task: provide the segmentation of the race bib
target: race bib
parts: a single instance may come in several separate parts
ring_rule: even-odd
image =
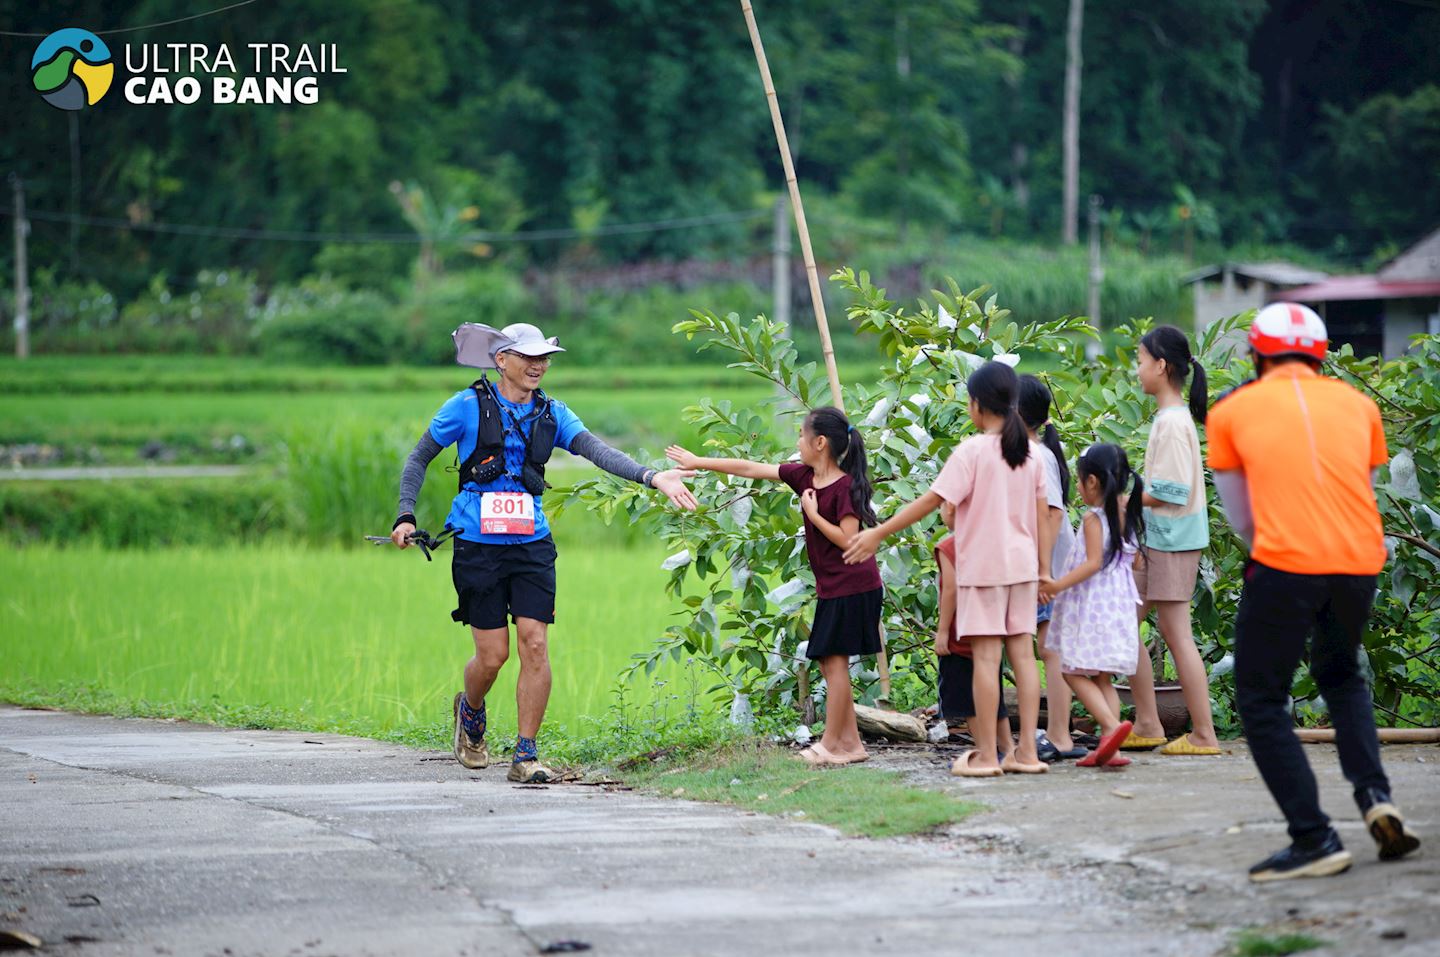
[[[535,530],[534,500],[530,494],[521,492],[488,492],[481,495],[481,533],[488,535],[532,535]]]

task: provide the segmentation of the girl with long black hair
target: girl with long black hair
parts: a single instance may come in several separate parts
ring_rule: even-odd
[[[991,361],[978,368],[967,380],[970,417],[981,433],[965,439],[953,452],[929,490],[879,527],[855,535],[845,553],[846,562],[869,562],[885,538],[912,525],[948,501],[955,506],[955,638],[969,640],[974,664],[973,704],[976,715],[996,714],[1000,693],[999,675],[1002,655],[1009,657],[1019,698],[1020,735],[1015,751],[999,760],[994,722],[980,720],[975,726],[976,749],[960,754],[950,772],[962,777],[996,777],[1006,773],[1042,773],[1049,768],[1037,759],[1036,742],[1040,685],[1032,641],[1036,625],[1038,581],[1050,575],[1050,552],[1039,533],[1048,511],[1043,468],[1016,407],[1019,385],[1015,372],[1007,364]]]
[[[1203,462],[1196,425],[1207,419],[1206,373],[1191,351],[1187,336],[1174,326],[1158,326],[1142,336],[1137,349],[1137,376],[1144,393],[1155,397],[1158,409],[1152,424],[1142,467],[1146,485],[1143,495],[1148,536],[1134,575],[1142,602],[1141,621],[1154,609],[1160,634],[1171,653],[1192,724],[1191,731],[1166,744],[1154,694],[1154,680],[1143,644],[1141,664],[1131,680],[1137,726],[1124,747],[1134,751],[1165,745],[1161,753],[1173,755],[1217,755],[1221,753],[1213,723],[1206,670],[1193,638],[1190,610],[1202,553],[1208,544],[1208,515]]]
[[[687,469],[704,469],[746,478],[785,482],[800,496],[807,550],[816,583],[817,605],[805,656],[817,661],[826,683],[825,729],[821,740],[800,753],[805,762],[818,766],[846,765],[868,760],[856,723],[849,667],[850,656],[879,654],[883,589],[875,559],[856,565],[845,564],[841,550],[856,532],[876,523],[864,439],[839,409],[824,407],[811,411],[804,420],[796,446],[801,461],[776,465],[740,459],[696,456],[679,446],[669,446],[667,456]]]
[[[1050,421],[1052,398],[1049,388],[1037,376],[1025,375],[1019,378],[1018,410],[1033,442],[1043,447],[1037,451],[1045,471],[1048,511],[1041,532],[1044,544],[1050,543],[1051,569],[1056,571],[1063,568],[1075,544],[1075,535],[1066,510],[1071,478],[1056,428]],[[1053,609],[1047,602],[1038,608],[1036,637],[1037,653],[1044,664],[1045,680],[1043,689],[1047,707],[1046,729],[1038,740],[1037,755],[1044,761],[1082,758],[1087,751],[1075,746],[1070,730],[1071,689],[1063,677],[1059,652],[1046,643]]]

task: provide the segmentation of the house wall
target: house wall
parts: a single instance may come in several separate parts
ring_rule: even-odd
[[[1268,301],[1272,288],[1268,283],[1227,272],[1221,277],[1193,282],[1195,329],[1197,333],[1205,330],[1218,321],[1246,311],[1263,307]],[[1240,329],[1232,332],[1216,344],[1219,349],[1229,348],[1234,355],[1243,356],[1248,348],[1246,330]]]
[[[1384,306],[1384,334],[1383,356],[1388,359],[1400,356],[1410,348],[1410,336],[1429,332],[1429,320],[1433,316],[1440,320],[1440,298],[1423,299],[1399,299],[1387,301]]]

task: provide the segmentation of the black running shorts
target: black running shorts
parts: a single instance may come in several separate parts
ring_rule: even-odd
[[[548,537],[534,542],[502,545],[478,543],[455,538],[452,565],[452,577],[457,596],[457,608],[451,613],[454,620],[482,630],[505,628],[508,619],[528,618],[547,623],[554,623],[556,587],[556,548],[552,537]]]

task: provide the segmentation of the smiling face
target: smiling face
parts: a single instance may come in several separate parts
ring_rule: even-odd
[[[496,363],[501,376],[513,389],[528,394],[538,389],[542,378],[548,370],[551,359],[550,355],[534,358],[513,352],[501,352],[496,355]]]

